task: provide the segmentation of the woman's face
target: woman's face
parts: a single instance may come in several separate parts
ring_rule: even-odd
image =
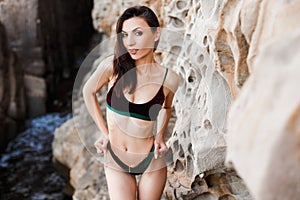
[[[157,30],[154,34],[151,29],[147,23],[143,18],[138,17],[134,17],[124,21],[121,34],[124,46],[134,60],[138,60],[144,57],[150,53],[153,52],[154,44],[159,38],[159,33],[158,35]]]

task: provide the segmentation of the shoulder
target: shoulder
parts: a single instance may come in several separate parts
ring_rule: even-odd
[[[181,80],[180,76],[173,70],[169,68],[167,68],[168,72],[166,76],[165,82],[165,86],[169,88],[169,89],[175,93],[178,87]]]
[[[98,60],[98,63],[95,63],[97,67],[96,66],[96,71],[94,71],[98,74],[101,74],[109,78],[110,79],[109,77],[113,76],[113,57],[115,56],[111,55],[113,56],[107,56],[109,57],[101,58],[102,59]]]
[[[107,57],[106,57],[100,60],[98,64],[97,69],[100,68],[105,68],[107,70],[113,70],[113,60],[114,56],[112,55]]]
[[[94,62],[95,69],[94,70],[91,74],[91,75],[88,82],[92,82],[92,84],[99,84],[101,85],[106,82],[109,82],[113,76],[113,56],[108,56],[110,57],[100,58]]]

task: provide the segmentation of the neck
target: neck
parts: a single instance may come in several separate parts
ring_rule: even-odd
[[[135,61],[136,67],[137,67],[149,64],[156,63],[155,59],[154,58],[154,54],[151,50],[151,52],[147,54],[147,55],[143,57],[138,60]]]

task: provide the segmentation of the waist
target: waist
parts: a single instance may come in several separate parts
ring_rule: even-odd
[[[154,136],[145,138],[137,138],[130,136],[122,134],[124,133],[116,132],[109,132],[109,140],[111,144],[115,147],[120,154],[145,154],[149,153],[149,148],[150,150],[154,143]]]

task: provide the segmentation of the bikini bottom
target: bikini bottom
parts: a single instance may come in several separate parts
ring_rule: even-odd
[[[145,158],[138,164],[134,167],[131,167],[126,164],[115,154],[111,148],[110,142],[108,142],[107,147],[114,161],[126,172],[132,175],[140,175],[144,173],[150,164],[151,161],[154,155],[154,143],[153,145],[150,152],[147,156],[146,158]]]

